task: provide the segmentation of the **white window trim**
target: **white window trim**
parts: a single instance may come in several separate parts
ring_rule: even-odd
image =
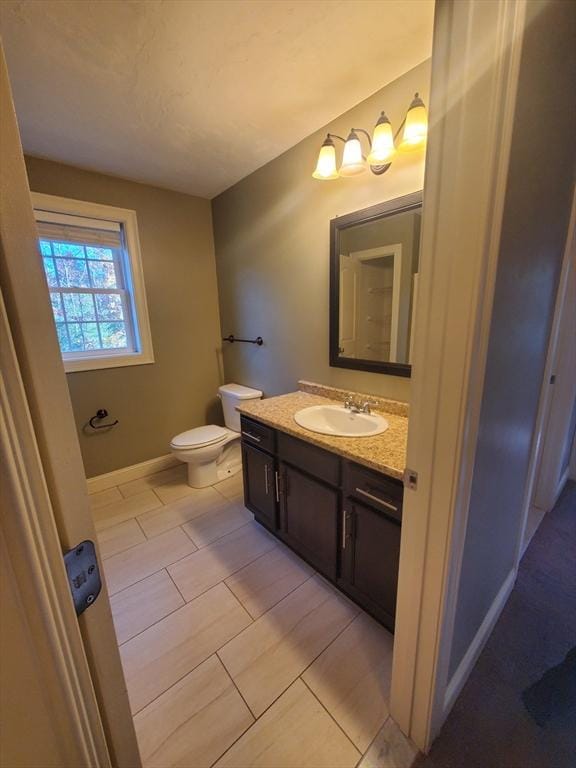
[[[117,353],[106,351],[104,357],[100,351],[87,354],[80,358],[76,355],[72,358],[63,354],[64,367],[67,373],[72,372],[154,363],[154,359],[142,264],[136,211],[40,193],[30,192],[34,209],[117,222],[122,226],[128,253],[127,253],[130,269],[131,292],[138,329],[140,351],[133,353]]]

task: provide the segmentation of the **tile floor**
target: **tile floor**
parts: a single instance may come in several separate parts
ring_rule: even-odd
[[[255,522],[244,506],[241,474],[206,489],[191,489],[186,482],[186,469],[183,465],[90,496],[136,731],[145,768],[261,767],[266,768],[409,768],[417,753],[389,717],[388,705],[393,637]]]

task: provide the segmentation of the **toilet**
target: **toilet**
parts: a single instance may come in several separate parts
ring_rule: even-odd
[[[201,488],[212,485],[239,472],[242,466],[240,440],[240,415],[235,408],[241,401],[261,399],[262,395],[261,391],[237,384],[231,383],[219,387],[218,395],[222,402],[225,426],[208,425],[190,429],[175,436],[170,443],[171,453],[188,466],[188,484],[194,488]]]

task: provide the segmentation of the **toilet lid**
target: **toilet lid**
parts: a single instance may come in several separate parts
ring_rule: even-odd
[[[228,429],[215,425],[209,425],[198,427],[181,433],[174,437],[171,442],[171,446],[175,448],[183,448],[198,447],[219,442],[225,438],[228,434]]]

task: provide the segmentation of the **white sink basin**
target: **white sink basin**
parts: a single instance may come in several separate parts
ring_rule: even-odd
[[[347,437],[368,437],[383,433],[389,426],[387,420],[380,415],[364,413],[354,413],[343,406],[333,405],[318,405],[302,409],[294,414],[295,421],[302,427],[310,431],[327,435]]]

